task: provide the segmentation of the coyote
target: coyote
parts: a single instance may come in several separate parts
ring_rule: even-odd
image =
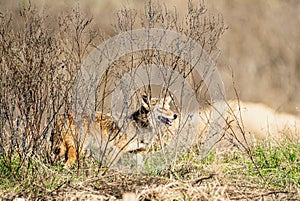
[[[83,152],[100,158],[110,154],[110,159],[114,159],[119,152],[141,152],[146,150],[152,139],[157,133],[158,124],[170,127],[172,126],[172,121],[176,119],[177,115],[170,110],[170,106],[171,96],[164,99],[153,98],[149,99],[146,95],[143,95],[141,107],[126,118],[121,127],[111,116],[96,112],[93,119],[90,117],[83,117],[81,121],[76,124],[74,115],[70,114],[66,116],[62,116],[56,123],[56,134],[52,144],[59,144],[59,147],[55,149],[55,154],[59,156],[59,157],[66,156],[67,160],[65,164],[65,168],[68,168],[72,166],[78,158],[78,153],[82,154]],[[157,114],[157,120],[154,119],[154,116],[148,114]]]

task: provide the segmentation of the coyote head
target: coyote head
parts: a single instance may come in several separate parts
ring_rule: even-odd
[[[172,128],[170,129],[175,129],[178,127],[173,126],[178,115],[170,109],[170,104],[173,98],[169,96],[165,98],[149,98],[145,95],[142,95],[141,106],[138,110],[131,114],[129,119],[133,120],[135,127],[138,131],[138,135],[139,141],[147,145],[151,144],[153,138],[160,133],[164,133],[167,129]],[[128,133],[132,133],[132,130]]]
[[[150,126],[156,128],[160,126],[171,126],[173,125],[173,121],[177,119],[178,115],[170,109],[170,104],[172,100],[172,96],[168,96],[164,98],[152,98],[149,100],[145,95],[142,100],[142,106],[147,112],[148,110],[147,116]]]

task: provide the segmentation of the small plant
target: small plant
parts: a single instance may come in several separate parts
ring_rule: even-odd
[[[254,162],[259,169],[262,176],[262,183],[265,185],[270,185],[279,188],[288,188],[289,185],[292,184],[300,186],[300,148],[299,144],[290,141],[286,141],[273,146],[269,143],[265,144],[259,144],[253,148],[252,153]],[[247,162],[249,175],[254,175],[258,176],[257,171],[256,171],[252,162]]]

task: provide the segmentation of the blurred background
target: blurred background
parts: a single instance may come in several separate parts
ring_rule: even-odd
[[[296,0],[245,0],[241,1],[237,0],[207,0],[206,2],[200,1],[207,9],[208,16],[222,14],[227,29],[220,39],[217,46],[221,52],[216,61],[223,80],[225,84],[228,99],[235,98],[233,86],[236,87],[240,99],[246,101],[261,102],[267,104],[278,111],[284,111],[300,115],[300,95],[299,91],[300,83],[300,49],[299,45],[300,37],[300,1]],[[111,36],[116,34],[111,25],[117,10],[123,7],[135,8],[142,10],[145,2],[141,0],[53,0],[33,0],[32,2],[38,7],[40,12],[50,15],[57,15],[68,8],[78,5],[85,11],[93,16],[98,27],[107,34]],[[21,1],[0,0],[0,7],[2,11],[15,11],[27,5],[29,1],[19,0]],[[166,0],[162,2],[169,8],[176,9],[180,17],[187,9],[187,3],[181,0]]]

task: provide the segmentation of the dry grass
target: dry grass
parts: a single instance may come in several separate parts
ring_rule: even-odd
[[[290,172],[295,168],[299,168],[299,147],[289,144],[290,148],[295,148],[294,152],[287,152],[285,145],[277,148],[278,158],[282,152],[288,154],[293,153],[297,155],[297,162],[290,161],[282,157],[277,170],[271,170],[271,167],[264,166],[260,166],[260,171],[270,172],[261,178],[253,167],[247,155],[238,151],[217,154],[209,159],[202,161],[197,158],[190,157],[190,159],[181,160],[176,167],[160,172],[160,175],[150,174],[124,174],[111,169],[102,174],[104,170],[94,169],[84,169],[70,172],[55,168],[48,169],[47,177],[44,178],[43,183],[35,181],[28,186],[21,182],[4,190],[0,194],[5,199],[11,199],[19,197],[35,200],[71,200],[75,199],[84,200],[120,200],[125,192],[134,192],[139,200],[250,200],[259,200],[263,199],[272,200],[298,200],[300,187],[299,180],[299,172]],[[256,146],[253,151],[267,154],[271,150],[266,147]],[[273,159],[267,157],[261,160],[256,158],[256,163],[264,162],[271,163]],[[48,180],[56,180],[51,186],[47,185]],[[287,177],[285,179],[282,173],[286,173]],[[287,182],[282,184],[283,179]],[[292,177],[296,177],[293,181]]]

